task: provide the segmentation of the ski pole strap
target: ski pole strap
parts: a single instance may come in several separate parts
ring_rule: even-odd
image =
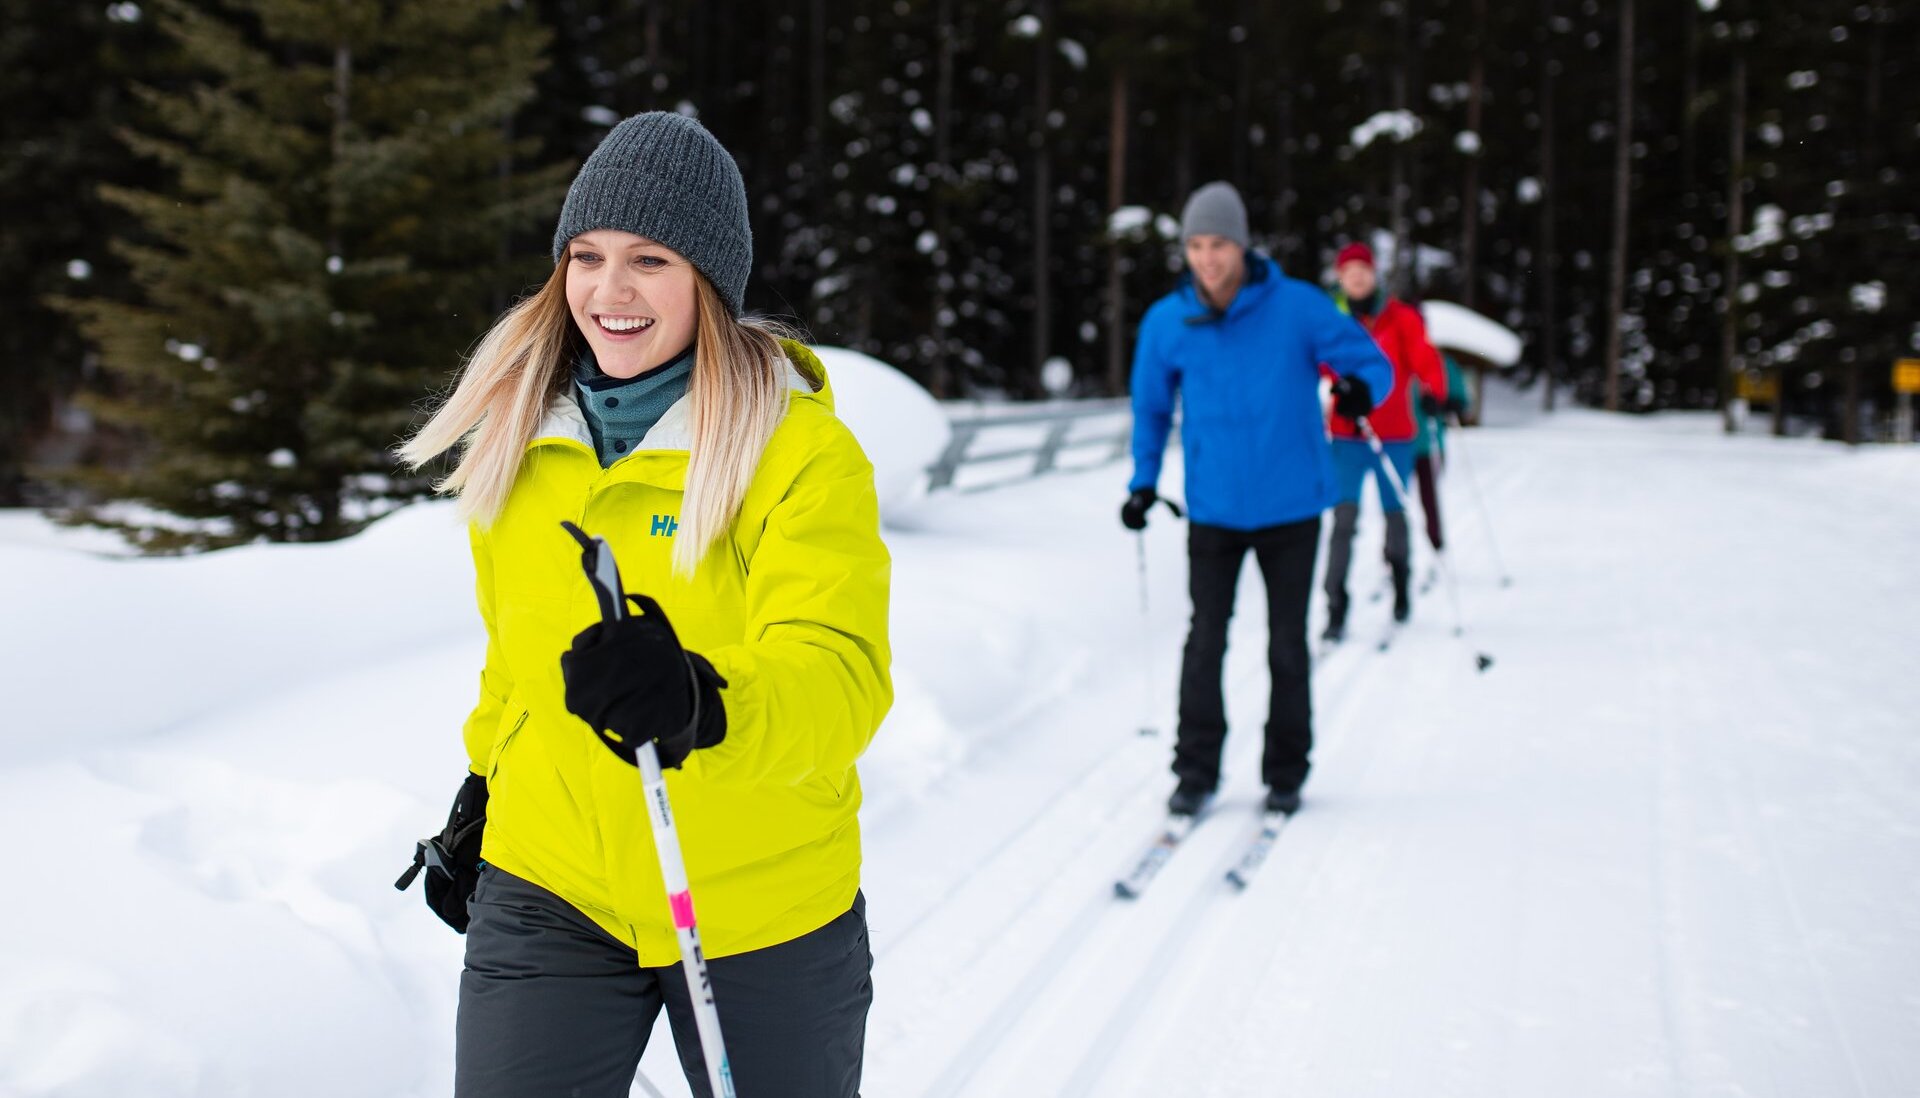
[[[427,841],[423,840],[416,843],[416,850],[412,863],[397,880],[394,886],[396,890],[405,891],[426,866],[426,852],[429,846]]]
[[[1177,519],[1186,517],[1184,512],[1179,504],[1175,503],[1173,500],[1160,497],[1157,502],[1164,503]]]

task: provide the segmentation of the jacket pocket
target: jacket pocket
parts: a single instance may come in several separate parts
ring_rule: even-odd
[[[490,784],[498,773],[500,762],[508,745],[526,723],[531,712],[527,709],[522,708],[515,719],[508,725],[505,733],[496,738],[488,763],[488,779]]]

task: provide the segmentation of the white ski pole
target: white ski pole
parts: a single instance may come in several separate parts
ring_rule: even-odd
[[[1505,569],[1503,559],[1498,547],[1489,510],[1485,503],[1465,447],[1460,444],[1460,435],[1464,433],[1464,426],[1460,431],[1456,431],[1448,440],[1458,453],[1466,472],[1467,480],[1483,522],[1488,544],[1503,588],[1512,585],[1512,575]]]
[[[1146,551],[1146,534],[1144,528],[1136,532],[1136,544],[1142,620],[1142,672],[1145,709],[1138,734],[1145,737],[1157,736],[1157,730],[1153,723],[1153,714],[1157,711],[1159,694],[1154,685],[1155,679],[1151,669],[1152,665],[1153,636],[1149,597],[1149,574]],[[1176,502],[1163,498],[1155,501],[1166,506],[1176,519],[1184,518],[1184,511]]]
[[[1143,690],[1143,712],[1138,734],[1145,737],[1158,735],[1153,723],[1153,716],[1157,708],[1157,692],[1154,686],[1155,677],[1152,669],[1153,643],[1152,623],[1149,598],[1149,576],[1147,562],[1145,529],[1136,532],[1136,542],[1142,624],[1142,655],[1141,674]]]
[[[1403,513],[1410,513],[1411,506],[1406,487],[1397,470],[1387,456],[1382,443],[1367,417],[1362,416],[1356,420],[1370,447],[1382,472],[1399,502]],[[1454,636],[1464,636],[1465,628],[1456,582],[1449,562],[1444,552],[1436,550],[1435,555],[1448,588],[1455,620]],[[1483,672],[1493,664],[1492,656],[1484,652],[1477,652],[1475,658],[1477,670]]]
[[[708,969],[700,943],[696,918],[672,811],[655,745],[650,739],[640,745],[636,754],[661,872],[677,936],[709,1082],[714,1098],[736,1098]],[[604,621],[615,621],[627,616],[624,590],[612,552],[603,537],[590,536],[570,522],[561,523],[582,547],[582,565],[594,590]],[[694,722],[699,716],[697,696]]]

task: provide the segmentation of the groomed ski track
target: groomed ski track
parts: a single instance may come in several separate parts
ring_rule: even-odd
[[[1171,783],[1172,691],[1162,692],[1169,713],[1155,713],[1160,735],[1140,738],[1124,716],[1097,728],[1087,698],[1097,690],[1138,705],[1129,676],[1071,693],[1027,720],[1050,735],[1109,743],[1065,785],[1036,798],[1024,818],[910,920],[876,941],[877,969],[900,1009],[869,1037],[869,1078],[895,1080],[902,1092],[938,1098],[1011,1094],[1094,1095],[1114,1093],[1134,1057],[1155,1055],[1151,1014],[1182,1011],[1193,1000],[1230,1014],[1219,973],[1236,969],[1229,991],[1244,1003],[1260,992],[1260,969],[1277,946],[1265,896],[1308,888],[1328,847],[1314,838],[1313,814],[1321,797],[1337,798],[1337,772],[1362,773],[1377,741],[1348,733],[1354,693],[1404,657],[1355,638],[1320,657],[1313,672],[1317,765],[1305,810],[1284,829],[1266,863],[1243,894],[1224,881],[1260,825],[1259,763],[1268,694],[1264,603],[1258,570],[1248,556],[1225,667],[1230,724],[1221,795],[1141,899],[1116,900],[1111,887],[1159,829]],[[1174,679],[1185,630],[1184,606],[1157,615],[1157,675]],[[1389,606],[1357,599],[1351,622],[1369,634],[1386,625]],[[1422,646],[1448,642],[1441,625],[1412,627]],[[868,823],[869,842],[884,841],[883,819]],[[981,909],[1001,912],[1000,921],[980,922]],[[955,797],[995,798],[979,788]]]
[[[1920,693],[1889,669],[1894,649],[1864,651],[1850,637],[1912,638],[1899,549],[1920,532],[1893,458],[1566,415],[1549,428],[1472,434],[1480,490],[1496,518],[1513,587],[1503,587],[1464,483],[1447,489],[1449,547],[1468,630],[1456,640],[1449,595],[1435,583],[1386,654],[1369,643],[1388,618],[1387,603],[1355,600],[1348,639],[1315,669],[1316,763],[1305,804],[1242,895],[1221,880],[1258,824],[1260,730],[1266,711],[1265,624],[1257,568],[1245,566],[1228,653],[1226,782],[1212,812],[1137,902],[1110,893],[1161,823],[1184,610],[1180,532],[1161,530],[1153,548],[1160,737],[1137,738],[1139,639],[1115,634],[1037,706],[913,806],[904,829],[879,812],[865,822],[871,862],[892,888],[875,907],[876,991],[865,1092],[906,1095],[1257,1096],[1280,1093],[1465,1096],[1903,1095],[1920,1074],[1909,1044],[1920,889],[1906,862],[1920,746],[1908,733]],[[1355,550],[1356,578],[1377,558],[1380,522],[1369,505]],[[1777,581],[1782,560],[1820,575],[1818,601]],[[925,890],[900,887],[902,866],[926,866]],[[1131,548],[1117,530],[1113,555],[1131,566]],[[1472,664],[1481,649],[1497,658],[1484,676]]]

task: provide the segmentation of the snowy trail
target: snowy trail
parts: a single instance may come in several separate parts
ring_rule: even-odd
[[[1307,802],[1243,894],[1219,879],[1255,826],[1259,732],[1267,697],[1260,578],[1248,565],[1228,654],[1228,777],[1217,810],[1138,903],[1116,903],[1109,888],[1161,821],[1185,603],[1184,528],[1159,521],[1138,544],[1115,527],[1115,468],[935,499],[894,529],[896,709],[862,765],[869,911],[877,960],[865,1093],[990,1098],[1005,1094],[1494,1098],[1654,1096],[1901,1098],[1920,1092],[1920,692],[1919,453],[1716,435],[1709,417],[1625,418],[1573,412],[1462,437],[1515,585],[1502,590],[1461,461],[1445,486],[1450,547],[1469,635],[1456,641],[1445,590],[1436,585],[1387,654],[1369,648],[1386,603],[1358,603],[1352,638],[1315,671],[1318,750]],[[71,1098],[446,1094],[460,941],[390,886],[413,842],[444,816],[479,654],[462,534],[445,509],[417,508],[338,546],[251,549],[182,561],[102,561],[45,524],[0,515],[1,625],[17,719],[0,732],[0,823],[18,896],[52,899],[0,908],[0,1095]],[[661,1094],[685,1095],[670,1041],[658,1030],[642,1066]],[[1355,560],[1375,561],[1381,524],[1369,498]],[[105,600],[130,627],[101,631],[75,608]],[[1151,620],[1140,618],[1137,547],[1148,551]],[[1481,647],[1499,660],[1485,676],[1471,666]]]
[[[1073,802],[1086,788],[1069,789],[1063,812],[1049,813],[1020,832],[1018,846],[999,852],[1013,862],[1046,854],[1047,872],[1019,882],[966,873],[971,888],[946,898],[954,911],[976,911],[997,905],[1019,913],[1009,941],[989,925],[980,951],[953,957],[954,927],[937,927],[947,988],[958,975],[1001,991],[965,1001],[969,1009],[916,1018],[917,1027],[958,1048],[931,1074],[919,1049],[871,1040],[869,1077],[877,1091],[937,1095],[1075,1092],[1067,1088],[1090,1077],[1086,1069],[1137,1025],[1146,996],[1207,935],[1195,917],[1218,918],[1217,904],[1232,904],[1222,878],[1252,834],[1260,789],[1249,776],[1256,775],[1266,700],[1265,623],[1260,607],[1258,572],[1249,563],[1226,670],[1233,726],[1243,730],[1229,740],[1226,787],[1213,817],[1194,833],[1145,897],[1131,904],[1114,901],[1110,884],[1158,829],[1171,779],[1165,770],[1170,743],[1162,738],[1124,745],[1102,761],[1097,770],[1117,792],[1096,815],[1076,811]],[[1331,712],[1328,701],[1379,657],[1358,643],[1336,651],[1315,674],[1316,704]],[[888,964],[893,951],[912,952],[907,942],[883,945],[878,980],[907,983],[899,993],[916,1004],[949,1002],[943,994],[930,994],[925,971]],[[1083,1067],[1056,1081],[1049,1073],[1074,1063],[1048,1035],[1059,1027],[1092,1040]],[[1086,1005],[1113,1003],[1097,1033],[1088,1023]],[[1117,682],[1088,693],[1125,692]],[[970,1035],[956,1042],[951,1029],[958,1023]],[[1113,966],[1116,955],[1132,958],[1128,966]],[[1031,880],[1044,882],[1042,892],[1027,889]],[[1339,721],[1323,717],[1322,734]]]

